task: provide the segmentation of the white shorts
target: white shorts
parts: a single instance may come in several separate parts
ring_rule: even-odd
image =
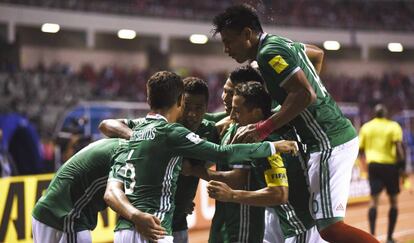
[[[174,237],[173,242],[176,243],[188,243],[188,230],[181,230],[183,231],[179,231],[173,232],[173,239]]]
[[[351,177],[353,167],[357,158],[359,147],[359,143],[358,138],[355,138],[350,141],[326,151],[311,153],[310,158],[307,165],[308,177],[310,185],[311,200],[310,201],[310,210],[315,220],[320,219],[327,219],[337,217],[345,217],[346,208],[348,199]]]
[[[291,237],[287,238],[285,241],[285,243],[327,243],[321,237],[318,231],[316,226],[313,226],[313,227],[306,231],[301,234]]]
[[[71,236],[64,232],[51,227],[39,221],[32,217],[32,227],[33,239],[34,243],[42,243],[46,242],[51,243],[70,243],[74,242],[81,243],[92,243],[91,235],[91,231],[87,230],[76,232],[75,235]]]
[[[284,238],[280,225],[279,219],[274,209],[272,208],[266,208],[265,213],[265,229],[264,234],[263,243],[277,243],[284,242]]]
[[[150,241],[135,230],[125,229],[124,230],[120,230],[115,232],[114,235],[114,243],[150,243]],[[164,236],[164,238],[157,241],[157,243],[173,243],[173,236]]]

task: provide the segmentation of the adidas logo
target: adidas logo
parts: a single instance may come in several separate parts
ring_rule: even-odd
[[[342,204],[340,204],[336,207],[336,211],[344,211],[344,206],[343,208]]]

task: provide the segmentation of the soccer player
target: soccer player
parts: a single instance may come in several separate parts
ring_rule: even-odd
[[[301,166],[304,160],[299,157],[283,156],[274,156],[266,160],[262,159],[251,162],[252,170],[252,176],[259,185],[259,189],[254,191],[236,190],[221,182],[211,180],[208,187],[211,197],[225,202],[238,203],[242,203],[255,206],[266,206],[274,208],[266,211],[264,240],[262,242],[283,242],[277,219],[280,218],[283,234],[287,242],[324,242],[321,238],[315,227],[315,223],[309,212],[309,193],[307,190],[306,179],[304,176],[304,171]],[[270,116],[271,114],[271,98],[262,85],[256,82],[248,82],[236,86],[233,98],[232,111],[232,115],[237,123],[241,126],[257,122]],[[283,135],[295,140],[296,135],[293,129]],[[286,197],[288,193],[288,202],[280,206],[274,206],[280,204],[280,198]],[[278,140],[282,138],[278,135],[273,133],[266,139]],[[255,224],[255,231],[263,232],[263,228],[260,228],[260,224]]]
[[[214,123],[203,119],[207,109],[209,94],[207,83],[202,79],[195,77],[188,77],[183,80],[184,85],[183,102],[183,113],[182,117],[178,122],[204,139],[211,142],[219,143],[219,135]],[[193,211],[193,201],[198,186],[199,178],[191,176],[185,176],[180,174],[177,181],[177,189],[175,199],[175,203],[176,207],[174,213],[172,226],[174,243],[188,242],[188,227],[186,219],[187,215]],[[143,119],[131,120],[113,120],[110,119],[102,121],[100,128],[105,135],[113,137],[123,137],[129,139],[132,129],[140,123]],[[204,167],[207,164],[203,161],[197,160],[190,160],[190,163],[200,165]]]
[[[133,206],[141,211],[149,213],[157,217],[161,222],[161,226],[166,229],[167,233],[165,237],[157,235],[158,242],[172,242],[172,218],[174,210],[174,200],[177,180],[181,165],[182,156],[197,159],[219,162],[229,162],[244,161],[269,156],[277,152],[297,152],[297,142],[285,141],[268,143],[240,144],[225,146],[219,146],[204,140],[179,124],[175,123],[182,115],[182,102],[183,82],[179,76],[171,72],[163,71],[155,74],[148,80],[147,87],[148,101],[151,111],[142,123],[135,127],[134,131],[138,131],[128,141],[129,150],[125,161],[116,161],[111,170],[105,195],[105,200],[109,206],[121,215],[118,221],[115,231],[115,242],[144,242],[148,240],[134,229],[134,224],[128,220],[124,216],[130,209],[123,203],[129,200]]]
[[[179,122],[181,124],[205,140],[215,143],[219,143],[219,134],[214,122],[209,121],[203,118],[207,110],[209,95],[207,83],[202,79],[194,77],[188,77],[183,80],[184,84],[183,103],[183,115]],[[174,243],[188,243],[188,227],[186,218],[189,213],[192,213],[194,204],[193,202],[197,189],[199,181],[199,177],[187,176],[180,174],[177,183],[177,189],[175,197],[175,203],[176,207],[174,213],[172,226],[174,241]],[[199,165],[205,167],[210,164],[204,161],[192,159],[189,163]]]
[[[365,154],[368,165],[368,170],[371,193],[371,203],[368,215],[371,235],[375,235],[375,225],[377,213],[379,194],[385,187],[391,204],[388,215],[388,221],[387,243],[394,243],[392,235],[397,221],[398,211],[397,199],[400,191],[399,184],[400,176],[405,176],[405,156],[402,141],[403,134],[401,126],[397,122],[387,119],[387,110],[384,105],[379,104],[375,106],[375,118],[363,125],[360,131],[360,150]]]
[[[104,194],[110,168],[115,158],[122,159],[121,155],[128,150],[126,140],[120,139],[101,139],[87,146],[70,158],[57,172],[50,184],[46,192],[35,205],[32,215],[32,219],[33,239],[35,243],[41,243],[46,242],[50,243],[67,242],[92,242],[90,231],[96,227],[98,212],[107,207],[103,199]],[[137,226],[138,229],[142,229],[142,225],[146,225],[152,215],[134,210],[138,213],[129,219]],[[164,232],[159,223],[150,228]],[[147,235],[146,231],[139,231]]]
[[[248,5],[236,5],[228,8],[214,18],[213,22],[215,34],[220,33],[225,52],[239,63],[256,60],[272,99],[281,105],[280,111],[263,121],[239,129],[234,139],[236,141],[259,141],[264,139],[273,131],[289,123],[295,127],[298,133],[310,152],[310,158],[306,165],[310,184],[313,217],[317,220],[318,229],[323,239],[333,242],[377,242],[372,236],[365,232],[345,224],[344,219],[348,197],[352,168],[358,153],[358,141],[357,134],[350,121],[346,119],[323,85],[318,75],[321,68],[323,57],[323,51],[314,46],[292,41],[282,37],[265,33],[262,28],[256,11]]]

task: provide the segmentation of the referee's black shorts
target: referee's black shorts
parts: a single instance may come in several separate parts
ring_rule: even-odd
[[[376,195],[380,193],[383,189],[385,187],[388,195],[395,195],[400,192],[399,181],[399,172],[397,166],[394,164],[385,164],[372,162],[368,164],[369,182],[371,190],[371,195]]]

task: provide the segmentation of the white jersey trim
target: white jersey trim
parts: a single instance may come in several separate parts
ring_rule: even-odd
[[[278,85],[281,87],[297,72],[302,69],[298,66],[299,67],[296,67],[283,81]]]

